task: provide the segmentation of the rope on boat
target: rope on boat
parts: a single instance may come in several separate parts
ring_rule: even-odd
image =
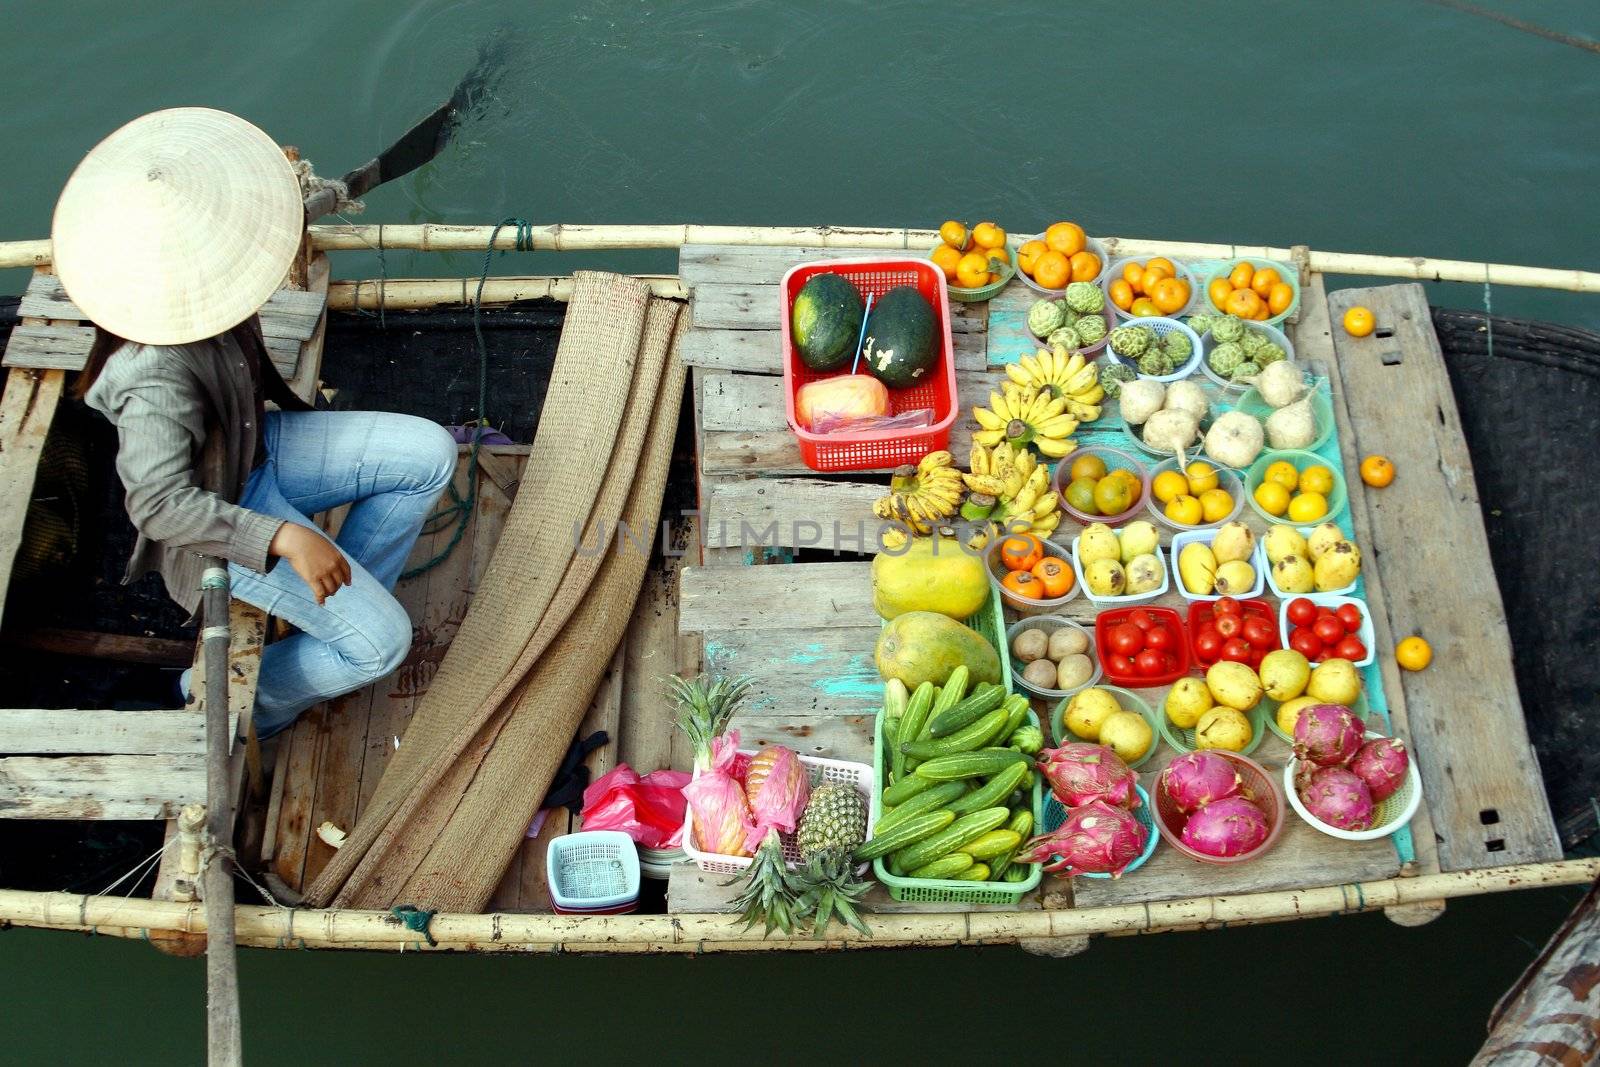
[[[431,933],[429,926],[436,912],[422,909],[413,905],[400,905],[391,909],[391,916],[408,930],[421,934],[430,946],[436,947],[438,943]]]
[[[302,198],[308,198],[325,189],[332,190],[335,196],[336,212],[341,213],[357,214],[365,211],[365,205],[361,200],[351,198],[348,186],[343,180],[324,178],[314,173],[314,165],[308,160],[300,159],[290,164],[302,190]]]

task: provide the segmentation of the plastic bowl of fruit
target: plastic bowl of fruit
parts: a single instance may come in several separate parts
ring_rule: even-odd
[[[1080,260],[1081,266],[1068,260],[1068,278],[1058,287],[1048,287],[1035,280],[1027,270],[1018,270],[1018,276],[1030,289],[1049,297],[1060,297],[1070,281],[1077,280],[1099,285],[1104,277],[1109,260],[1103,244],[1096,238],[1084,236],[1084,249],[1074,255],[1091,254],[1098,260],[1098,266],[1092,276],[1071,277],[1073,273],[1087,275],[1087,267],[1092,265],[1086,260]],[[1044,234],[1023,243],[1019,248],[1019,255],[1023,255],[1036,240],[1042,242]],[[1048,247],[1041,251],[1049,251]]]
[[[1252,388],[1246,382],[1234,380],[1217,372],[1212,365],[1212,353],[1222,342],[1215,338],[1211,328],[1201,335],[1201,348],[1205,356],[1200,365],[1203,374],[1225,391],[1231,393],[1242,393]],[[1259,335],[1269,343],[1279,346],[1284,354],[1284,358],[1290,361],[1294,360],[1294,348],[1287,335],[1277,328],[1257,322],[1244,322],[1245,332]]]
[[[1096,652],[1106,679],[1115,685],[1152,688],[1171,684],[1188,672],[1191,663],[1182,618],[1175,609],[1160,607],[1125,607],[1100,611],[1095,620]]]
[[[1151,468],[1152,490],[1146,504],[1147,509],[1160,524],[1179,532],[1210,529],[1237,518],[1246,505],[1242,478],[1230,469],[1212,464],[1204,460],[1193,460],[1180,472],[1178,459],[1173,457]],[[1172,501],[1185,496],[1193,500],[1195,504],[1182,503],[1178,507],[1189,509],[1199,506],[1201,522],[1185,523],[1173,517]],[[1164,501],[1163,477],[1166,473],[1184,481],[1184,491]],[[1209,476],[1191,477],[1185,472],[1195,468],[1198,463],[1208,467],[1216,478],[1213,486]],[[1220,497],[1207,498],[1206,494],[1220,492],[1228,495],[1227,511],[1223,511]],[[1167,484],[1176,489],[1177,483],[1168,478]],[[1181,517],[1193,517],[1180,511]]]
[[[1276,261],[1257,259],[1237,259],[1228,262],[1208,279],[1204,307],[1209,311],[1219,314],[1233,314],[1241,318],[1276,326],[1292,315],[1300,300],[1300,290],[1296,272],[1292,267]],[[1250,297],[1231,297],[1234,292],[1250,292]]]
[[[1121,426],[1124,439],[1141,453],[1157,459],[1176,459],[1172,450],[1161,450],[1145,442],[1143,436],[1144,424],[1130,424],[1124,421]],[[1197,439],[1184,450],[1191,458],[1200,456],[1205,434],[1221,411],[1216,405],[1210,405],[1206,414],[1200,419]]]
[[[1345,510],[1347,503],[1346,483],[1336,464],[1313,452],[1302,450],[1265,451],[1246,472],[1245,485],[1251,508],[1269,523],[1304,525],[1334,520]],[[1297,503],[1309,496],[1321,498],[1320,506],[1315,499],[1304,505]],[[1307,472],[1312,472],[1312,481],[1307,480]],[[1269,484],[1277,488],[1264,489]]]
[[[1319,589],[1314,588],[1315,578],[1315,560],[1312,555],[1308,544],[1304,551],[1293,553],[1301,556],[1307,565],[1301,575],[1307,586],[1301,589],[1285,589],[1279,582],[1279,576],[1269,563],[1267,576],[1268,586],[1273,595],[1281,599],[1285,600],[1315,592],[1342,596],[1354,594],[1359,580],[1359,568],[1356,578],[1342,586]],[[1308,542],[1316,527],[1310,526],[1293,527],[1301,538]],[[1341,531],[1341,538],[1348,540],[1352,539]]]
[[[1056,744],[1083,742],[1101,744],[1115,751],[1131,769],[1145,764],[1159,746],[1161,737],[1155,712],[1147,702],[1129,689],[1107,684],[1098,684],[1083,689],[1056,704],[1051,717],[1051,734]],[[1143,719],[1148,731],[1145,748],[1142,754],[1131,748],[1130,742],[1137,744],[1137,738],[1124,733],[1114,737],[1105,733],[1103,715],[1108,718],[1111,713],[1103,705],[1106,697],[1116,704],[1116,711],[1133,713]],[[1093,733],[1089,733],[1087,723],[1082,734],[1070,718],[1074,705],[1091,700],[1099,701],[1086,707],[1095,710]]]
[[[1248,663],[1254,669],[1266,654],[1281,647],[1276,614],[1266,601],[1258,599],[1236,600],[1232,598],[1214,600],[1196,600],[1189,603],[1186,621],[1190,644],[1191,660],[1196,669],[1204,671],[1221,659],[1229,641],[1237,639],[1243,642],[1243,647],[1235,646],[1227,657]],[[1238,622],[1220,622],[1220,616],[1235,615]]]
[[[1295,812],[1312,827],[1327,835],[1344,840],[1363,841],[1387,837],[1408,824],[1420,806],[1422,791],[1420,773],[1414,756],[1410,757],[1404,774],[1394,791],[1381,800],[1374,800],[1370,826],[1362,830],[1348,830],[1326,823],[1311,813],[1296,789],[1295,776],[1300,764],[1300,760],[1292,755],[1283,769],[1283,787]],[[1383,739],[1385,735],[1369,730],[1364,735],[1366,741]]]
[[[1262,541],[1256,538],[1249,552],[1242,561],[1253,573],[1253,581],[1244,588],[1225,588],[1218,592],[1216,585],[1225,585],[1238,580],[1248,580],[1249,574],[1234,574],[1239,568],[1231,566],[1231,562],[1218,565],[1214,573],[1215,584],[1209,589],[1191,590],[1180,562],[1185,548],[1191,544],[1200,543],[1210,548],[1218,531],[1210,529],[1180,531],[1172,537],[1170,548],[1173,569],[1178,572],[1177,588],[1183,598],[1189,601],[1215,601],[1226,595],[1239,599],[1259,598],[1265,590],[1266,561]],[[1237,528],[1230,528],[1229,534],[1237,533]]]
[[[1272,717],[1267,720],[1269,730],[1280,739],[1292,746],[1294,742],[1293,731],[1293,723],[1298,717],[1299,712],[1310,705],[1322,702],[1311,697],[1304,696],[1281,702]],[[1354,701],[1347,705],[1361,722],[1366,722],[1370,713],[1370,706],[1364,690]],[[1286,719],[1289,725],[1285,728]]]
[[[1179,316],[1191,313],[1197,306],[1199,290],[1194,274],[1183,263],[1164,257],[1124,257],[1113,262],[1101,277],[1101,285],[1119,320],[1135,320],[1155,316]],[[1163,285],[1164,279],[1175,279],[1182,287]],[[1149,307],[1141,311],[1142,302],[1147,303]]]
[[[1316,435],[1306,451],[1318,451],[1332,438],[1335,428],[1335,418],[1330,399],[1319,386],[1314,388],[1310,398]],[[1254,387],[1249,387],[1240,397],[1234,408],[1255,417],[1265,425],[1266,421],[1276,410],[1266,403]]]
[[[1140,854],[1127,865],[1116,877],[1126,877],[1143,865],[1154,852],[1160,837],[1156,825],[1153,804],[1149,795],[1143,787],[1136,785],[1135,789],[1140,803],[1130,812],[1145,829],[1147,840]],[[1067,816],[1067,810],[1055,796],[1047,793],[1044,800],[1042,828],[1044,834],[1052,833],[1061,827]],[[1073,877],[1096,879],[1109,879],[1114,875],[1098,872],[1074,872]]]
[[[1144,464],[1131,453],[1107,446],[1093,445],[1080,448],[1069,454],[1057,464],[1053,477],[1054,487],[1061,495],[1061,508],[1082,526],[1098,522],[1117,527],[1133,518],[1150,495],[1150,476]],[[1102,487],[1109,478],[1126,482],[1123,486]]]
[[[1276,712],[1279,703],[1262,694],[1257,704],[1248,710],[1241,712],[1251,729],[1251,738],[1240,748],[1213,748],[1208,750],[1248,755],[1257,749],[1268,732],[1267,723]],[[1199,750],[1199,732],[1201,727],[1207,725],[1207,715],[1222,709],[1222,705],[1216,705],[1201,715],[1195,726],[1179,727],[1164,710],[1160,718],[1162,733],[1169,745],[1181,753]],[[1163,694],[1162,700],[1163,710],[1167,694]]]
[[[1219,855],[1202,851],[1184,843],[1183,834],[1188,822],[1196,813],[1184,813],[1165,788],[1165,772],[1157,778],[1153,796],[1158,831],[1170,845],[1184,855],[1203,863],[1226,864],[1245,862],[1257,858],[1271,848],[1282,831],[1286,815],[1283,795],[1271,776],[1261,765],[1240,754],[1212,749],[1230,762],[1240,779],[1238,795],[1248,800],[1265,816],[1266,830],[1264,837],[1255,846],[1235,855]]]
[[[1083,689],[1096,684],[1102,676],[1102,668],[1095,651],[1093,637],[1087,628],[1062,616],[1046,615],[1021,618],[1007,627],[1007,639],[1013,666],[1013,678],[1021,688],[1031,695],[1044,699],[1065,700]],[[1038,663],[1048,664],[1056,677],[1047,685],[1039,668],[1030,679],[1029,672]],[[1038,631],[1042,636],[1045,645],[1041,651],[1038,637],[1023,637],[1031,631]]]
[[[1375,631],[1368,606],[1357,598],[1323,593],[1308,593],[1291,597],[1279,605],[1279,635],[1283,646],[1300,651],[1314,666],[1329,658],[1348,659],[1357,668],[1369,665],[1375,660]]]
[[[1105,330],[1098,341],[1091,344],[1068,348],[1069,354],[1075,352],[1084,356],[1086,360],[1092,359],[1104,349],[1114,322],[1111,309],[1107,306],[1102,308],[1100,312],[1075,313],[1075,323],[1089,317],[1099,318],[1104,322]],[[1054,333],[1043,338],[1031,333],[1030,326],[1030,335],[1036,340],[1039,347],[1043,349],[1050,349],[1052,345],[1049,339]]]
[[[947,266],[941,259],[940,249],[952,248],[942,243],[930,250],[929,256],[945,273],[947,281],[947,290],[951,299],[963,302],[975,302],[988,300],[1000,292],[1016,273],[1016,251],[1007,246],[1005,250],[1005,258],[1000,262],[998,271],[991,269],[990,273],[998,276],[997,280],[975,287],[958,285],[958,266]],[[974,245],[968,251],[982,253],[988,250]],[[955,252],[958,257],[964,253]],[[952,262],[960,264],[958,259]]]
[[[1144,317],[1120,323],[1118,329],[1133,327],[1146,327],[1155,334],[1155,343],[1166,344],[1165,337],[1176,334],[1189,344],[1189,353],[1182,364],[1176,366],[1172,372],[1159,375],[1148,374],[1139,368],[1138,358],[1140,354],[1119,350],[1117,331],[1108,334],[1108,344],[1106,350],[1110,357],[1134,370],[1140,377],[1164,383],[1174,382],[1189,377],[1200,364],[1202,354],[1198,335],[1187,325],[1174,318],[1158,317]],[[1124,348],[1130,342],[1123,341]]]
[[[1049,615],[1078,596],[1079,586],[1070,559],[1070,550],[1052,541],[1029,534],[1014,534],[994,538],[984,554],[992,584],[999,592],[1003,603],[1022,615]]]

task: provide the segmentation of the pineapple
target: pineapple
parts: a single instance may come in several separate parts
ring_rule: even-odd
[[[711,766],[711,741],[723,733],[752,682],[747,676],[730,680],[719,676],[713,682],[703,674],[690,683],[676,676],[669,676],[665,679],[669,693],[680,706],[678,725],[690,738],[694,748],[694,768],[703,772]]]
[[[750,929],[758,923],[765,923],[764,938],[777,928],[791,935],[802,912],[797,876],[788,870],[778,832],[770,828],[744,877],[745,888],[732,903],[742,909],[745,928]],[[730,886],[741,880],[736,877],[723,884]]]
[[[822,939],[834,916],[866,937],[871,937],[871,930],[860,915],[860,899],[870,887],[870,883],[856,875],[855,865],[847,850],[826,849],[810,857],[805,866],[794,873],[794,881],[799,893],[799,916],[810,919],[812,938]]]
[[[800,820],[796,842],[803,859],[808,860],[825,851],[840,851],[847,855],[862,844],[866,837],[867,815],[865,802],[860,792],[852,785],[835,782],[824,782],[813,790]]]

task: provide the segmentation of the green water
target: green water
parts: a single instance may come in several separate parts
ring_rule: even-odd
[[[439,101],[493,35],[508,63],[495,92],[443,159],[368,198],[370,220],[487,223],[508,215],[564,222],[935,225],[945,217],[992,218],[1018,232],[1067,216],[1097,233],[1597,268],[1600,56],[1418,0],[1329,4],[816,3],[422,2],[145,5],[11,1],[0,45],[0,127],[10,152],[0,192],[0,238],[44,237],[57,190],[82,152],[119,123],[155,107],[202,103],[242,113],[334,174],[365,160]],[[1083,957],[1051,962],[1008,950],[672,959],[429,958],[250,952],[241,959],[247,1049],[256,1060],[282,1053],[336,1063],[519,1059],[562,1052],[592,1060],[960,1055],[1148,1061],[1171,1047],[1197,1062],[1398,1058],[1460,1063],[1478,1044],[1486,1011],[1556,924],[1575,894],[1549,891],[1457,902],[1432,926],[1408,932],[1373,915],[1207,934],[1098,941]],[[201,1055],[203,969],[136,944],[16,931],[0,937],[5,1036],[0,1061],[193,1061]],[[565,273],[584,266],[671,271],[670,252],[501,257],[498,272]],[[1600,37],[1600,7],[1580,0],[1485,0],[1499,10],[1573,35]],[[1600,326],[1600,303],[1563,294],[1496,289],[1495,311]],[[397,277],[473,273],[482,257],[390,253],[384,268]],[[1435,302],[1481,306],[1482,286],[1435,286]],[[341,277],[374,276],[381,266],[372,254],[336,257]],[[0,271],[0,291],[20,291],[26,274]]]

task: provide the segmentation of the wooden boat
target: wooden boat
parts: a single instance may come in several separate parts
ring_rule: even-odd
[[[730,890],[687,863],[674,867],[660,913],[607,916],[552,915],[542,864],[547,840],[575,826],[558,810],[521,849],[486,914],[435,914],[422,932],[390,913],[240,904],[234,912],[238,943],[257,947],[404,948],[470,951],[685,952],[1013,943],[1056,955],[1082,950],[1091,935],[1215,927],[1383,909],[1398,924],[1432,920],[1450,897],[1595,880],[1600,860],[1564,860],[1525,727],[1460,421],[1419,284],[1326,292],[1326,273],[1600,291],[1600,274],[1465,262],[1104,238],[1112,255],[1162,254],[1196,263],[1250,256],[1284,261],[1298,270],[1303,296],[1289,330],[1299,359],[1328,373],[1345,471],[1366,451],[1383,450],[1405,471],[1404,485],[1381,497],[1350,477],[1351,509],[1359,542],[1383,546],[1366,575],[1379,649],[1418,629],[1463,654],[1424,673],[1403,675],[1382,655],[1381,681],[1396,732],[1413,739],[1426,799],[1405,836],[1363,843],[1336,841],[1293,819],[1273,851],[1252,864],[1202,867],[1165,848],[1132,877],[1090,884],[1052,877],[1014,908],[899,903],[878,895],[870,940],[837,926],[824,940],[768,938],[730,922]],[[693,369],[694,514],[672,524],[686,554],[654,561],[632,623],[583,725],[612,735],[587,761],[596,775],[623,761],[640,769],[689,765],[656,683],[661,674],[712,670],[753,674],[764,706],[735,720],[748,739],[785,742],[805,753],[869,762],[876,695],[869,653],[879,624],[870,607],[865,556],[811,558],[794,520],[856,522],[883,488],[881,473],[822,478],[803,466],[783,418],[776,323],[778,278],[795,262],[893,251],[921,256],[938,238],[930,230],[561,225],[530,228],[522,246],[542,250],[677,249],[678,274],[648,278],[655,293],[687,301],[692,322],[678,353]],[[200,839],[182,806],[205,799],[199,712],[0,709],[0,817],[164,821],[167,843],[149,896],[0,890],[0,923],[147,938],[173,951],[196,951],[206,916],[195,896]],[[481,495],[466,538],[444,564],[398,589],[416,624],[419,641],[395,677],[309,713],[263,759],[256,745],[238,745],[231,762],[243,808],[237,845],[247,870],[261,872],[286,901],[329,861],[338,829],[351,828],[464,612],[516,489],[527,446],[489,446],[479,454]],[[330,316],[472,306],[478,279],[330,280],[329,255],[365,249],[483,250],[491,227],[343,225],[310,228],[305,262],[270,313],[275,356],[305,396],[317,387]],[[0,244],[0,265],[36,268],[8,347],[0,436],[0,574],[8,583],[38,462],[67,377],[87,350],[86,328],[49,273],[49,242]],[[1034,295],[1016,283],[985,304],[964,305],[955,317],[957,377],[967,397],[1022,340],[1017,327]],[[267,619],[234,603],[229,711],[247,715]],[[570,278],[489,278],[481,293],[484,307],[571,296]],[[1437,542],[1406,537],[1406,524],[1424,507],[1450,536],[1449,589],[1432,580]],[[155,656],[154,645],[125,637],[78,634],[72,639],[91,656]],[[1375,309],[1381,330],[1361,346],[1329,325],[1353,302]],[[1289,752],[1269,737],[1255,757],[1276,770]],[[746,544],[744,526],[777,530],[776,540]],[[442,534],[418,544],[418,560],[441,549]],[[964,455],[969,431],[958,427],[951,447]]]

